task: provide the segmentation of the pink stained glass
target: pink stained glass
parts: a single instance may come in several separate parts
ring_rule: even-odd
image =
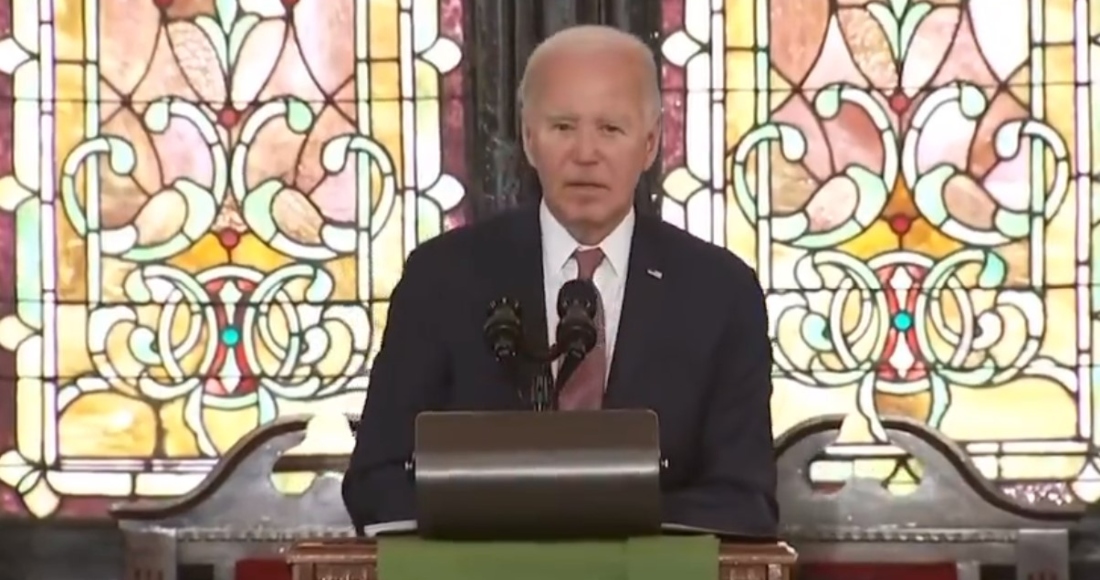
[[[461,182],[466,183],[468,175],[466,157],[465,132],[464,78],[460,66],[444,74],[442,80],[442,108],[443,112],[441,121],[442,141],[442,163],[443,171],[458,178]],[[440,0],[440,35],[457,43],[460,46],[464,46],[464,11],[463,0]],[[470,196],[466,196],[462,203],[444,216],[445,228],[450,229],[464,225],[470,220]]]
[[[0,208],[0,319],[15,312],[16,285],[15,269],[16,265],[15,217],[12,212]],[[0,449],[11,448],[15,442],[15,354],[0,347]],[[13,140],[12,122],[13,108],[13,83],[10,75],[0,73],[0,178],[11,174],[13,158],[12,152]],[[0,482],[0,517],[7,515],[25,515],[25,510],[15,491]],[[12,2],[0,2],[0,39],[11,34]]]
[[[684,163],[684,106],[683,93],[685,86],[684,69],[662,59],[661,70],[663,124],[661,168],[663,173]],[[662,0],[661,11],[661,38],[666,38],[683,27],[684,9],[683,0]]]

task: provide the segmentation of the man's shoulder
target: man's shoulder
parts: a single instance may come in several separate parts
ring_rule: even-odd
[[[457,260],[467,263],[471,259],[506,244],[517,230],[519,221],[523,219],[523,210],[516,209],[507,211],[476,223],[459,227],[445,232],[421,243],[410,255],[410,261],[414,259],[419,262],[435,264],[444,264],[453,263]]]
[[[678,267],[707,278],[712,281],[719,281],[723,279],[729,283],[740,284],[756,284],[756,273],[744,260],[726,248],[704,240],[678,227],[657,218],[647,218],[651,223],[651,228],[657,236],[659,246],[667,261]]]
[[[752,310],[758,315],[767,312],[766,297],[756,271],[740,257],[726,248],[709,242],[673,225],[666,223],[657,228],[666,270],[666,279],[673,280],[671,288],[682,298],[690,296],[690,300],[681,301],[695,312],[706,311],[710,316],[722,312],[734,312],[733,318],[739,325]],[[732,320],[723,316],[717,316],[715,320]]]

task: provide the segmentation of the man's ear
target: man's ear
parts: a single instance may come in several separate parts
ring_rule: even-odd
[[[658,114],[649,131],[646,137],[646,169],[650,168],[654,163],[659,152],[662,132],[662,123],[661,116]]]

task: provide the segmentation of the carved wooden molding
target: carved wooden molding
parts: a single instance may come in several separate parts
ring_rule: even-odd
[[[1084,512],[1081,506],[1034,507],[1015,502],[980,474],[968,457],[956,444],[926,425],[906,418],[888,417],[882,421],[889,441],[921,463],[923,472],[916,490],[906,495],[893,495],[877,481],[857,478],[850,480],[835,492],[826,492],[812,488],[808,475],[809,465],[837,441],[845,417],[839,415],[813,419],[798,425],[777,441],[778,467],[780,476],[779,493],[785,537],[835,541],[1002,542],[1014,541],[1014,529],[1063,528],[1077,521]]]
[[[114,505],[110,513],[125,528],[165,528],[175,530],[181,541],[200,542],[292,542],[305,537],[341,537],[352,530],[351,523],[344,507],[337,477],[317,476],[302,495],[288,495],[274,488],[272,474],[289,468],[324,467],[331,471],[343,472],[340,458],[285,454],[304,440],[312,416],[291,416],[279,419],[247,435],[231,448],[197,488],[180,498],[126,502]],[[297,537],[296,531],[307,535]],[[282,461],[283,467],[275,468]]]
[[[280,418],[247,434],[228,451],[207,476],[194,490],[178,498],[159,500],[151,499],[121,502],[111,507],[110,514],[116,519],[143,520],[153,520],[180,515],[194,509],[230,480],[237,468],[256,451],[264,445],[282,436],[290,434],[304,433],[311,416],[289,416]]]

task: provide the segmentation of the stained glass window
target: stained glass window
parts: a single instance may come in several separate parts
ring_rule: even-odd
[[[774,408],[777,434],[821,413],[842,413],[858,419],[831,461],[820,462],[811,477],[823,481],[844,479],[855,473],[904,482],[913,476],[890,459],[897,452],[883,441],[879,416],[898,413],[933,425],[960,443],[983,473],[1010,488],[1062,499],[1100,499],[1100,471],[1086,452],[1100,435],[1093,403],[1098,356],[1094,333],[1098,299],[1094,245],[1099,90],[1093,78],[1100,53],[1100,4],[1086,0],[1031,2],[1024,0],[847,0],[812,2],[797,0],[664,0],[662,4],[666,126],[662,209],[665,219],[739,254],[755,266],[768,293],[776,366]]]
[[[406,254],[418,243],[464,221],[461,79],[462,0],[210,0],[184,3],[171,0],[18,0],[0,3],[0,368],[0,482],[6,485],[0,510],[37,516],[102,514],[107,500],[176,495],[193,488],[224,451],[248,431],[282,414],[359,408],[365,386],[362,370],[375,350],[391,292]]]

